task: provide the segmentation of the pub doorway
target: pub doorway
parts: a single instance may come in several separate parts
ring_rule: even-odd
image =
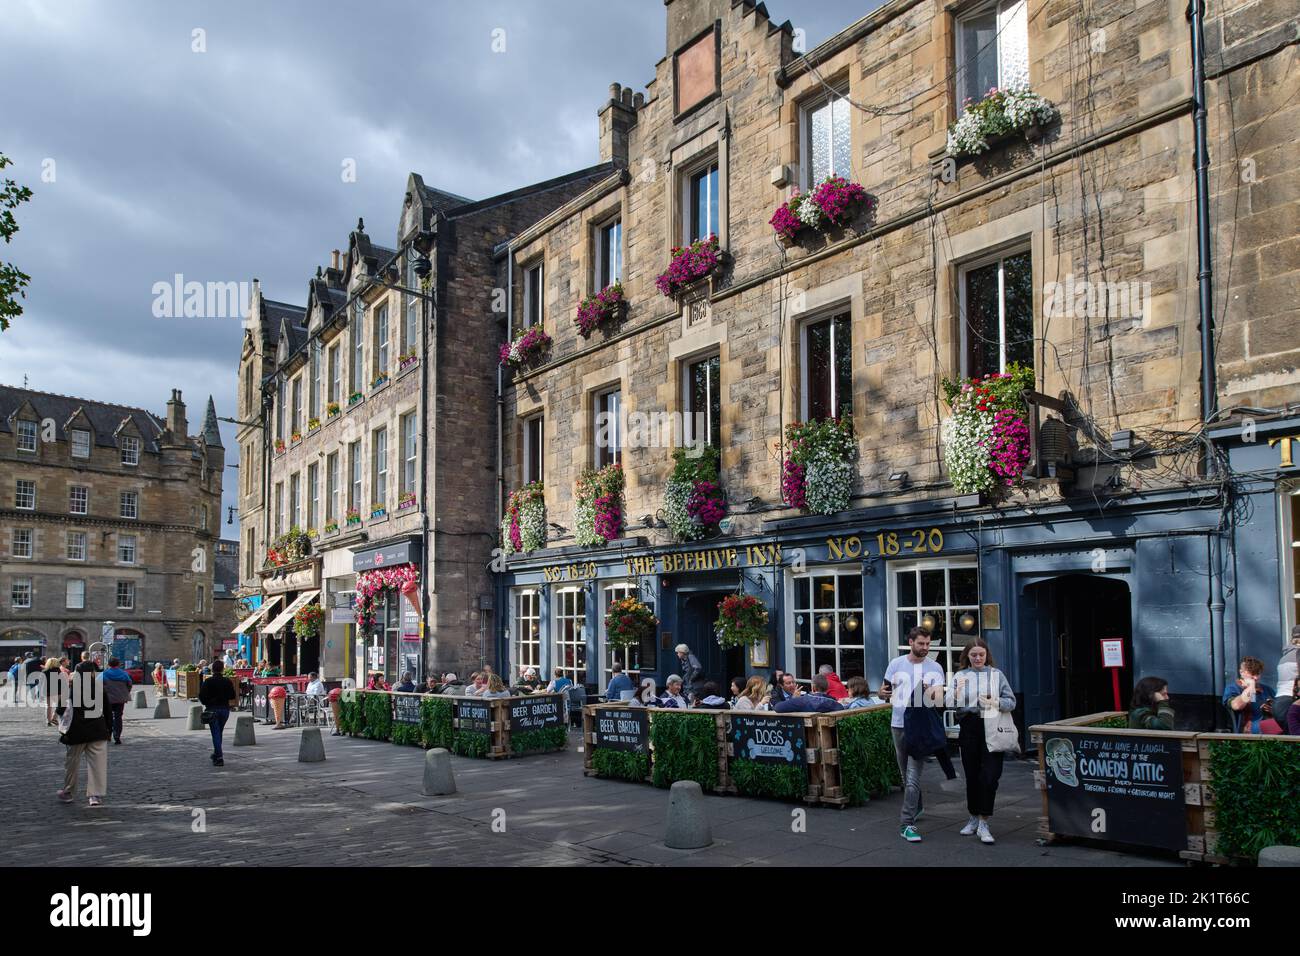
[[[681,643],[687,644],[700,662],[705,680],[716,683],[722,696],[729,696],[728,683],[734,677],[743,677],[745,673],[745,648],[723,648],[718,644],[714,626],[718,616],[718,605],[726,595],[734,593],[734,587],[723,590],[679,594],[679,635],[674,644]],[[665,675],[675,671],[680,673],[680,665],[675,655],[664,662]]]
[[[1025,726],[1110,710],[1115,706],[1111,671],[1102,666],[1100,640],[1117,637],[1123,641],[1125,667],[1120,670],[1120,709],[1126,709],[1132,692],[1132,597],[1127,582],[1097,574],[1067,574],[1024,584],[1020,590],[1018,615],[1021,680],[1023,684]]]

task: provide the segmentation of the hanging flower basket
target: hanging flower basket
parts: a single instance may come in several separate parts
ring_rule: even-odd
[[[267,549],[265,566],[279,567],[302,560],[309,553],[311,539],[309,533],[296,527],[292,527],[285,533],[276,538]]]
[[[613,323],[626,314],[627,304],[621,284],[616,282],[597,293],[584,299],[578,307],[575,323],[579,333],[584,338],[588,338],[600,326]]]
[[[808,229],[824,232],[849,225],[862,209],[873,209],[875,203],[862,186],[833,174],[808,193],[796,192],[775,211],[769,222],[779,237],[788,244],[792,244],[801,230]]]
[[[741,647],[753,645],[767,637],[768,609],[762,601],[753,595],[732,594],[724,598],[718,605],[719,616],[715,622],[715,630],[719,645],[723,647]]]
[[[358,628],[363,631],[368,631],[374,624],[376,609],[379,599],[387,591],[402,593],[418,586],[419,575],[413,565],[405,564],[392,567],[363,572],[357,576],[355,606],[356,620]]]
[[[790,424],[786,432],[787,453],[782,472],[782,491],[785,504],[818,514],[827,515],[847,510],[850,502],[855,474],[853,463],[857,452],[851,416],[841,418]]]
[[[612,603],[606,615],[606,636],[607,644],[612,647],[639,646],[654,637],[660,622],[647,605],[635,597],[626,597]]]
[[[973,103],[969,98],[964,102],[962,115],[949,128],[947,136],[947,154],[955,158],[977,155],[990,149],[996,142],[1047,124],[1057,117],[1057,110],[1051,102],[1031,91],[1026,84],[1005,89],[991,88],[982,100]]]
[[[719,483],[719,454],[716,448],[707,445],[699,448],[680,448],[673,451],[674,469],[665,487],[663,509],[664,520],[674,535],[684,541],[698,540],[726,515],[726,497]]]
[[[668,269],[655,279],[656,288],[665,296],[672,298],[697,281],[713,273],[722,264],[717,235],[711,235],[704,239],[697,240],[686,247],[673,247]]]
[[[502,345],[499,352],[500,364],[515,369],[519,368],[536,360],[551,348],[552,340],[539,324],[522,331],[510,342]]]
[[[310,603],[300,608],[295,614],[293,621],[293,628],[296,636],[302,640],[306,640],[318,635],[324,620],[324,609],[318,603]]]
[[[502,548],[506,554],[531,552],[545,546],[547,539],[547,524],[543,482],[532,482],[511,493],[508,500],[502,525]]]
[[[586,547],[602,545],[621,536],[623,521],[622,495],[624,487],[624,476],[620,464],[610,464],[598,470],[588,469],[581,474],[574,486],[575,508],[575,540],[578,545]]]
[[[1018,483],[1030,459],[1029,425],[1022,392],[1035,386],[1034,370],[1018,363],[1011,363],[1006,373],[993,373],[984,377],[954,381],[943,379],[942,386],[953,414],[942,423],[941,430],[946,469],[954,489],[963,494],[994,494]]]

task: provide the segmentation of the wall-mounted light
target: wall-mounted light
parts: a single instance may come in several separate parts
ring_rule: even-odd
[[[888,480],[892,483],[897,485],[901,489],[905,489],[910,485],[909,472],[905,470],[891,473]]]

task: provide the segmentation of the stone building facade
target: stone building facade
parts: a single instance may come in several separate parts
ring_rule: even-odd
[[[512,556],[500,580],[498,652],[509,666],[561,667],[577,680],[602,688],[615,658],[661,680],[678,666],[671,647],[688,642],[717,682],[782,666],[806,681],[822,663],[875,684],[915,623],[932,626],[938,660],[951,671],[966,640],[983,635],[1021,693],[1021,718],[1031,722],[1113,705],[1097,641],[1119,637],[1125,652],[1124,684],[1153,671],[1171,681],[1189,721],[1214,723],[1216,698],[1244,652],[1274,660],[1296,611],[1290,516],[1295,465],[1279,458],[1246,483],[1217,446],[1223,470],[1207,473],[1206,442],[1247,414],[1281,437],[1297,431],[1297,175],[1281,158],[1300,125],[1282,81],[1295,41],[1277,7],[1239,2],[1218,8],[1205,28],[1217,383],[1214,419],[1202,420],[1192,62],[1185,5],[1157,0],[1084,7],[1054,0],[946,4],[933,0],[893,0],[804,55],[794,51],[794,31],[749,2],[668,0],[666,52],[644,94],[615,86],[600,113],[600,148],[615,172],[510,240],[501,282],[511,288],[512,331],[539,322],[553,340],[548,354],[516,371],[504,389],[503,490],[543,480],[549,534],[546,548]],[[1032,478],[998,496],[957,491],[948,462],[944,382],[1002,373],[1013,361],[1032,368],[1035,453]],[[789,425],[852,412],[851,492],[847,505],[826,516],[786,506],[782,480]],[[672,449],[695,437],[718,448],[729,519],[699,541],[683,542],[664,526],[665,486],[674,468]],[[1031,90],[1051,103],[1053,114],[969,157],[949,148],[948,129],[993,87]],[[861,185],[869,198],[847,225],[781,240],[768,220],[797,191],[810,194],[831,174]],[[601,546],[579,546],[574,485],[585,469],[620,460],[624,477],[622,533]],[[714,631],[720,598],[738,592],[759,597],[770,611],[768,641],[745,651],[720,649]],[[630,653],[607,646],[604,609],[628,594],[650,603],[661,622],[655,640]],[[722,262],[710,277],[668,297],[655,286],[675,247],[716,234]],[[580,303],[618,278],[627,309],[585,339],[574,325]],[[1246,510],[1269,532],[1240,548],[1234,524]],[[1213,542],[1227,555],[1212,573]]]
[[[225,456],[211,397],[201,431],[191,436],[182,392],[173,389],[163,418],[142,409],[0,385],[0,580],[0,640],[11,646],[43,647],[49,654],[75,654],[110,635],[122,653],[137,660],[198,661],[220,643],[214,629],[213,574]]]

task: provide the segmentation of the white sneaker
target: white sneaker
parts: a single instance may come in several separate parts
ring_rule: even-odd
[[[991,844],[995,843],[994,838],[990,831],[986,821],[980,821],[976,830],[980,840],[985,844]]]
[[[980,822],[976,816],[971,816],[965,826],[959,831],[960,835],[967,836],[972,835],[976,832]]]

